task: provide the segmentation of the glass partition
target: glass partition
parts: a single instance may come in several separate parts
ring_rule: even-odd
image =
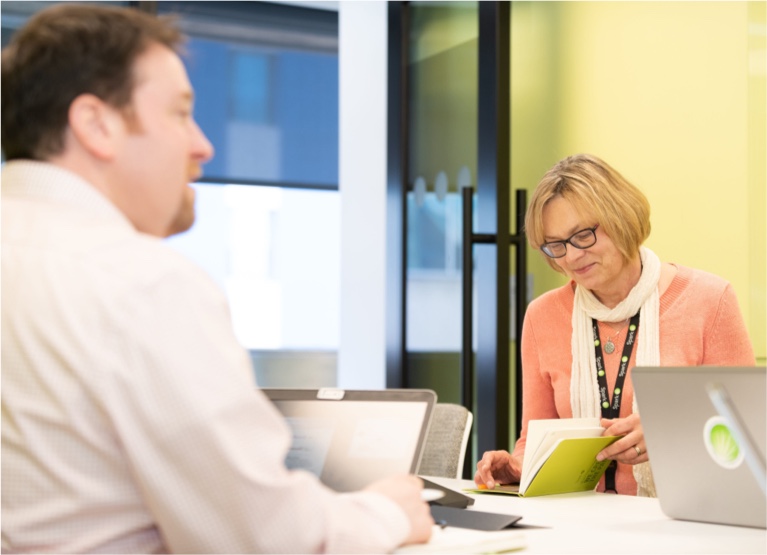
[[[476,178],[477,155],[478,2],[410,2],[409,7],[408,51],[409,109],[409,142],[407,187],[406,340],[410,387],[429,387],[437,391],[440,401],[460,403],[461,301],[461,186],[473,186]]]

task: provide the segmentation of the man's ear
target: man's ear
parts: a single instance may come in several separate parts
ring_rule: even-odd
[[[68,114],[70,131],[74,139],[79,143],[81,147],[97,158],[107,160],[112,159],[117,151],[117,142],[124,130],[124,121],[119,112],[94,95],[86,93],[79,96],[71,103]]]

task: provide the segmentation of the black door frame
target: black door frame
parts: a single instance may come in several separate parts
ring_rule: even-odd
[[[510,237],[510,2],[479,2],[478,89],[478,123],[477,184],[476,188],[478,236],[485,238],[473,244],[477,289],[477,351],[471,371],[473,378],[463,384],[469,398],[463,401],[474,414],[472,445],[478,455],[489,449],[509,449],[511,384],[509,359],[510,339],[510,246],[521,243],[520,234]],[[408,2],[388,2],[387,242],[386,309],[386,383],[389,388],[409,387],[406,336],[407,223],[406,210],[409,142],[408,131]],[[517,347],[515,369],[515,412],[518,431],[521,422],[521,366]],[[521,330],[524,305],[518,303],[517,316],[517,330]],[[515,288],[522,299],[526,299],[526,279]]]
[[[510,91],[510,2],[479,2],[478,100],[477,205],[477,220],[475,227],[479,233],[494,235],[492,244],[477,244],[474,248],[477,300],[477,346],[475,368],[476,399],[475,404],[477,454],[494,449],[508,449],[510,424],[510,368],[509,364],[510,318]]]

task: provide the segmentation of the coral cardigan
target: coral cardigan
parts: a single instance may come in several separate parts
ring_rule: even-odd
[[[660,362],[665,366],[722,365],[754,366],[755,362],[753,348],[732,286],[722,278],[703,271],[677,266],[678,272],[660,299]],[[530,304],[525,317],[522,335],[523,399],[523,423],[521,435],[512,454],[512,468],[516,474],[520,474],[529,419],[572,418],[570,398],[572,313],[574,300],[574,281],[541,295]],[[625,328],[613,341],[617,349],[610,355],[605,354],[608,390],[612,392],[626,335]],[[616,476],[617,492],[636,496],[637,487],[631,465],[619,464]],[[633,385],[631,377],[637,349],[633,349],[624,386],[624,394],[620,409],[620,418],[632,414]],[[604,341],[616,331],[600,322],[600,336]],[[596,490],[604,491],[604,476]]]

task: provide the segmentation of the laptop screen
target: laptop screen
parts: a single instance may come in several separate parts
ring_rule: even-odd
[[[315,389],[280,389],[264,388],[263,391],[285,418],[293,433],[293,442],[286,458],[286,466],[291,469],[302,469],[313,473],[327,486],[337,491],[351,491],[363,488],[375,480],[395,474],[415,473],[420,460],[436,396],[433,391],[410,389],[367,390]]]

